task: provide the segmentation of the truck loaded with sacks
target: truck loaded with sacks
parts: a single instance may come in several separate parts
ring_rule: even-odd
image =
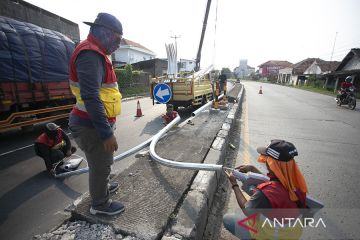
[[[71,55],[75,47],[75,43],[72,40],[61,33],[51,30],[29,23],[16,20],[11,18],[0,16],[0,131],[21,127],[31,126],[37,123],[66,118],[74,103],[75,99],[70,90],[68,78],[68,66]]]

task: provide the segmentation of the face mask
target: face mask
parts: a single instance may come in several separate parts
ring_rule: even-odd
[[[91,28],[91,32],[97,40],[101,43],[102,47],[106,49],[106,54],[108,55],[114,52],[120,45],[121,38],[119,34],[116,34],[111,30],[107,28],[103,27],[99,26],[101,27],[96,26],[98,27],[93,27]]]

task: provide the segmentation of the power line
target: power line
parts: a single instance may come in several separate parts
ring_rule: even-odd
[[[353,48],[357,48],[360,47],[360,41],[354,41],[356,42],[351,42],[344,44],[340,46],[339,45],[335,48],[334,48],[333,52],[322,52],[324,53],[317,55],[320,56],[331,56],[332,53],[341,52],[349,50]]]
[[[216,7],[215,22],[214,37],[213,52],[212,60],[212,64],[215,65],[216,51],[216,38],[217,22],[217,18],[218,14],[217,16],[218,10],[218,0],[216,2]]]
[[[332,51],[330,61],[332,61],[332,59],[333,55],[336,42],[336,40],[338,32],[336,32],[335,38]]]

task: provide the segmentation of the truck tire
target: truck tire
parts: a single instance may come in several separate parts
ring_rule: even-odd
[[[202,106],[206,104],[208,101],[207,97],[205,96],[207,95],[203,95],[202,98],[201,106],[202,104]]]

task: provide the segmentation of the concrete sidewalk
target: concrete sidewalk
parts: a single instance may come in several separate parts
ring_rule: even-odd
[[[181,239],[188,238],[197,239],[201,238],[207,215],[207,210],[211,205],[212,197],[217,185],[217,173],[212,172],[176,169],[163,166],[150,160],[148,155],[138,159],[136,163],[117,176],[112,180],[120,182],[120,190],[111,198],[122,202],[126,208],[125,212],[117,216],[112,217],[106,216],[94,216],[89,213],[90,199],[88,195],[83,196],[82,200],[72,212],[73,219],[85,220],[91,223],[103,223],[111,225],[117,233],[134,236],[141,239]],[[177,161],[186,162],[203,163],[201,162],[220,164],[226,148],[228,133],[239,105],[230,103],[228,110],[205,111],[192,120],[192,124],[187,124],[180,128],[175,127],[157,144],[156,151],[159,156]],[[236,99],[241,89],[238,84],[229,95]]]

